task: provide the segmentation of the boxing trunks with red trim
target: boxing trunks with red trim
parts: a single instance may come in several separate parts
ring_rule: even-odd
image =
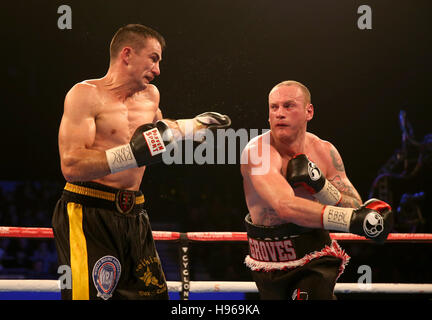
[[[245,219],[249,248],[249,254],[245,259],[245,263],[251,270],[253,278],[258,288],[261,299],[283,300],[314,299],[335,299],[333,292],[337,280],[343,272],[350,258],[338,244],[335,240],[331,240],[329,233],[327,230],[306,228],[290,223],[273,226],[262,226],[253,224],[249,213]]]
[[[155,245],[147,213],[144,209],[144,195],[139,191],[131,191],[112,188],[108,186],[92,182],[66,183],[61,197],[57,203],[53,216],[52,223],[57,251],[59,264],[63,273],[60,277],[62,299],[72,300],[103,299],[168,299],[168,293],[166,281]]]

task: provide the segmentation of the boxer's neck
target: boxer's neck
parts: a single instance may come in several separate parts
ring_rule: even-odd
[[[272,143],[281,155],[282,156],[286,156],[291,157],[297,154],[301,153],[305,153],[305,147],[306,131],[301,131],[296,136],[284,137],[278,139],[273,135],[271,135],[273,143]]]
[[[128,77],[125,73],[119,72],[114,68],[110,68],[105,76],[101,80],[103,81],[105,89],[106,89],[114,96],[119,100],[123,102],[128,98],[132,96],[136,93],[146,88],[138,87],[132,83]]]

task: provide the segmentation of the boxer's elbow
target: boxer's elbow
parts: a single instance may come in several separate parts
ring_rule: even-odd
[[[77,152],[73,153],[64,153],[61,157],[61,169],[63,175],[67,182],[88,181],[104,177],[112,173],[107,161],[105,152],[103,151],[92,150],[80,153]]]
[[[68,173],[68,172],[63,171],[63,176],[67,182],[77,182],[81,180],[81,179],[78,178],[78,177]]]
[[[75,182],[80,180],[80,174],[81,170],[80,170],[78,165],[79,161],[74,156],[70,155],[64,155],[61,160],[61,170],[64,177],[67,182]]]
[[[67,182],[74,182],[79,180],[76,171],[73,167],[67,166],[63,166],[62,164],[62,168],[61,168],[63,176]]]

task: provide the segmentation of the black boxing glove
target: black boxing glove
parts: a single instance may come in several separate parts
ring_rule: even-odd
[[[305,154],[296,154],[289,162],[287,167],[286,178],[292,187],[295,188],[302,185],[316,199],[323,204],[334,205],[338,205],[342,198],[340,193],[335,186],[328,181],[322,174],[320,169],[316,165],[316,164],[309,160]]]
[[[327,230],[348,232],[363,236],[382,244],[387,238],[393,227],[394,220],[391,206],[385,202],[377,199],[370,199],[357,209],[347,208],[342,208],[331,206],[325,206],[322,216],[322,220],[323,228]]]
[[[167,146],[175,143],[171,130],[163,121],[158,121],[155,123],[151,123],[142,125],[136,129],[129,143],[106,150],[106,157],[111,173],[115,173],[121,171],[131,168],[134,168],[161,162],[163,153],[167,151]]]

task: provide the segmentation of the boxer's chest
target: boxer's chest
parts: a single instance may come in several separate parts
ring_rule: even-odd
[[[308,190],[307,190],[302,186],[295,186],[297,187],[292,186],[296,197],[307,199],[312,201],[316,201],[316,199],[312,196]],[[289,160],[291,160],[290,156],[289,158],[283,158],[281,172],[284,177],[286,177],[286,173]],[[313,161],[313,162],[319,166],[319,163],[322,163],[322,161]],[[309,158],[312,162],[313,156],[308,154],[307,154]]]
[[[313,149],[308,149],[310,150],[306,150],[305,154],[306,154],[309,160],[316,164],[321,171],[324,176],[328,175],[327,174],[327,168],[325,159],[322,159],[322,156],[318,155]],[[286,176],[287,168],[288,164],[291,159],[291,157],[287,157],[287,156],[282,158],[282,162],[281,173],[285,178]]]
[[[116,102],[106,103],[102,106],[101,111],[96,118],[96,140],[109,140],[113,142],[124,143],[129,142],[129,141],[137,127],[144,124],[153,122],[157,109],[157,105],[150,101],[142,101],[139,103],[136,101],[128,101],[123,103]]]

